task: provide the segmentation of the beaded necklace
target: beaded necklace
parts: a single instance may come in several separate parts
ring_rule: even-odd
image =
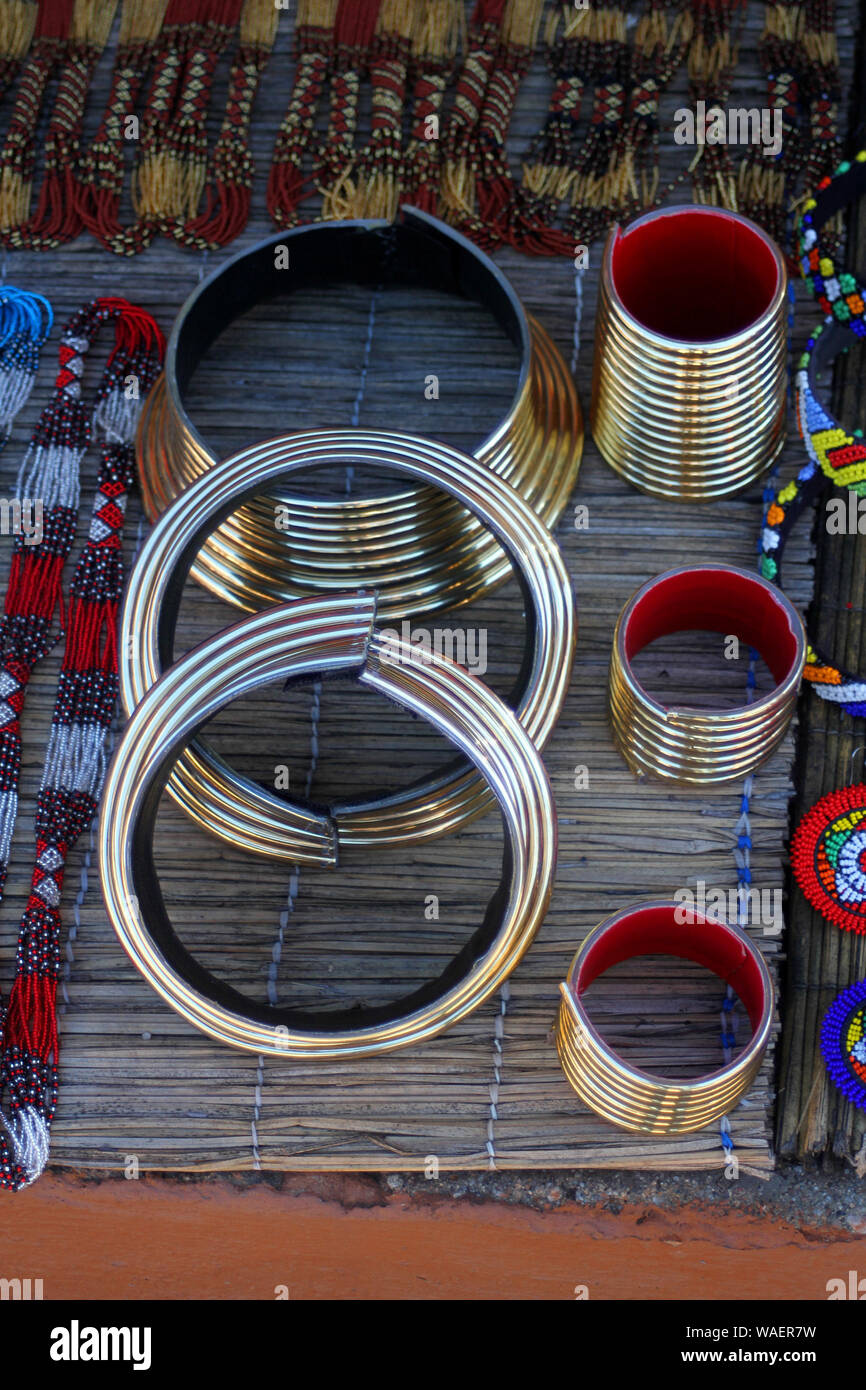
[[[568,197],[573,180],[574,146],[590,68],[594,22],[592,8],[576,9],[572,4],[560,3],[549,17],[545,33],[545,59],[554,82],[548,112],[543,127],[534,138],[523,166],[523,179],[518,192],[518,207],[512,230],[513,244],[532,254],[565,254],[574,249],[564,232],[554,225],[560,207]]]
[[[315,183],[322,196],[322,216],[326,219],[340,219],[351,216],[356,203],[358,186],[354,168],[356,138],[362,77],[369,69],[374,49],[382,0],[340,0],[334,27],[335,48],[331,81],[331,105],[326,139],[317,152],[314,170]]]
[[[457,81],[453,103],[444,135],[441,192],[442,215],[463,229],[471,222],[477,222],[475,185],[481,162],[480,127],[482,114],[501,39],[506,0],[477,0],[470,18],[466,48]]]
[[[295,226],[300,218],[298,209],[304,193],[303,160],[310,145],[321,98],[334,62],[337,0],[298,0],[297,22],[294,36],[296,63],[293,85],[287,109],[277,133],[267,187],[267,205],[270,216],[278,227]]]
[[[412,105],[409,142],[406,150],[403,169],[405,202],[433,215],[438,212],[441,169],[441,142],[438,137],[443,121],[442,113],[447,83],[455,67],[458,53],[464,37],[465,11],[463,0],[430,0],[429,4],[418,6],[413,30],[410,72],[412,83]]]
[[[29,398],[39,365],[41,350],[52,326],[53,312],[48,301],[40,295],[7,285],[0,288],[0,447],[5,446],[15,417]]]
[[[149,213],[159,219],[161,229],[170,234],[176,226],[180,235],[185,222],[196,219],[207,176],[207,140],[206,123],[217,64],[229,45],[239,22],[242,0],[210,0],[199,8],[197,21],[188,25],[186,49],[174,109],[162,136],[160,149],[147,172],[152,176],[149,195]],[[143,193],[145,170],[141,170],[138,189]]]
[[[159,371],[163,338],[150,315],[124,299],[95,299],[72,317],[62,335],[55,394],[40,418],[18,475],[18,497],[39,497],[44,510],[41,538],[32,546],[20,535],[15,543],[0,635],[0,895],[5,884],[17,808],[21,753],[21,716],[26,688],[35,665],[56,643],[52,622],[58,612],[65,647],[36,813],[36,848],[29,895],[19,929],[15,978],[6,1005],[0,1008],[0,1094],[8,1092],[8,1114],[0,1114],[0,1187],[16,1190],[37,1178],[47,1162],[49,1129],[56,1109],[58,1040],[55,1005],[60,961],[60,900],[66,856],[95,813],[105,770],[104,747],[117,693],[116,618],[122,583],[121,537],[126,499],[134,473],[133,440],[141,401]],[[79,467],[95,429],[102,435],[100,467],[89,535],[72,580],[66,605],[62,598],[62,570],[74,540],[79,506]],[[90,414],[80,396],[84,359],[101,325],[114,322],[115,342]]]
[[[796,231],[796,250],[803,276],[811,292],[817,299],[825,314],[848,326],[857,336],[866,337],[866,289],[854,274],[839,271],[834,260],[835,250],[827,243],[825,225],[846,206],[866,191],[866,150],[860,150],[852,160],[842,161],[831,175],[824,178],[818,185],[815,195],[807,200]]]
[[[136,106],[149,72],[157,61],[160,35],[169,0],[124,0],[110,92],[97,135],[82,161],[77,180],[76,201],[81,222],[104,246],[120,254],[135,254],[149,243],[154,231],[139,223],[125,229],[118,219],[124,178],[124,156],[130,129],[137,129]]]
[[[203,211],[183,224],[175,223],[170,230],[176,241],[199,249],[217,249],[233,240],[244,229],[249,215],[254,169],[249,143],[253,107],[259,84],[274,45],[280,12],[272,0],[245,0],[240,18],[239,44],[232,66],[226,110],[219,136],[214,149],[209,181],[205,188]]]
[[[346,211],[353,217],[395,219],[400,202],[402,185],[402,132],[404,108],[407,92],[412,29],[423,6],[403,0],[382,0],[370,62],[371,106],[371,131],[369,141],[356,153],[353,170],[355,193],[354,207]]]
[[[796,477],[777,492],[768,510],[762,537],[761,574],[780,585],[783,552],[788,536],[803,512],[819,502],[831,484],[845,487],[857,496],[866,496],[866,446],[861,438],[849,434],[840,427],[819,399],[815,387],[815,351],[822,334],[842,332],[831,320],[815,331],[801,357],[795,380],[795,415],[809,458]],[[854,717],[866,715],[866,679],[839,666],[810,643],[807,649],[804,678],[819,697],[838,706]]]
[[[117,0],[50,0],[41,0],[36,29],[36,39],[23,72],[2,153],[3,174],[0,189],[0,222],[7,244],[16,248],[51,249],[74,237],[82,229],[76,201],[75,170],[78,164],[85,103],[92,77],[111,30]],[[56,94],[44,138],[44,172],[38,199],[31,212],[31,189],[36,160],[36,136],[39,114],[47,93],[49,81],[55,72],[60,73]]]

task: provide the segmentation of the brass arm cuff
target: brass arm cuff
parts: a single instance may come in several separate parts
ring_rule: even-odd
[[[779,589],[750,571],[720,564],[670,570],[646,582],[624,606],[616,626],[609,674],[608,705],[614,740],[632,772],[691,785],[718,783],[745,776],[770,755],[783,737],[793,714],[806,654],[806,636],[800,615]],[[716,710],[664,706],[648,694],[634,675],[630,663],[640,650],[662,635],[695,628],[738,637],[760,652],[777,683],[774,690],[749,704]]]
[[[590,418],[594,439],[605,460],[630,483],[648,494],[686,501],[706,500],[736,493],[760,476],[780,452],[785,438],[787,373],[787,304],[785,263],[777,246],[754,222],[724,208],[692,205],[656,209],[609,233],[601,265]]]
[[[659,1135],[681,1134],[706,1126],[733,1107],[753,1081],[761,1065],[771,1031],[774,1006],[773,985],[762,955],[738,926],[714,921],[698,912],[669,902],[652,901],[629,908],[606,920],[589,933],[573,959],[566,981],[560,985],[561,999],[555,1031],[556,1043],[562,1067],[573,1089],[589,1108],[615,1125],[628,1130]],[[661,1079],[629,1065],[605,1042],[588,1017],[580,996],[601,973],[628,958],[652,954],[669,955],[693,960],[711,970],[733,987],[748,1013],[752,1029],[751,1041],[731,1063],[692,1082]]]

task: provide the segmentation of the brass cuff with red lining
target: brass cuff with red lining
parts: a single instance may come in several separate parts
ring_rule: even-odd
[[[589,933],[574,957],[566,981],[560,985],[561,999],[555,1031],[556,1043],[563,1070],[576,1094],[597,1114],[624,1129],[653,1134],[681,1134],[705,1127],[736,1105],[759,1071],[771,1031],[774,1009],[773,985],[763,957],[741,928],[671,902],[651,901],[624,910],[607,919]],[[581,997],[595,979],[615,965],[634,957],[655,954],[690,959],[711,970],[732,987],[746,1009],[752,1029],[752,1039],[730,1063],[693,1081],[682,1081],[658,1077],[630,1065],[609,1046],[589,1018]]]
[[[745,776],[769,756],[783,737],[792,716],[806,655],[806,635],[798,612],[779,589],[752,572],[722,564],[674,569],[652,578],[638,589],[622,610],[615,631],[609,678],[608,703],[615,742],[633,772],[690,785],[714,784]],[[640,651],[661,636],[695,629],[737,636],[760,653],[776,681],[775,689],[753,701],[733,708],[705,709],[663,705],[647,693],[632,671],[632,661]]]

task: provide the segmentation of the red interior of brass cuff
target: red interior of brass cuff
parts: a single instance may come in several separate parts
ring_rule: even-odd
[[[631,662],[636,654],[657,638],[679,631],[702,630],[736,636],[759,652],[779,685],[796,664],[798,649],[797,635],[792,629],[788,612],[772,587],[747,574],[723,567],[702,566],[659,577],[648,585],[625,618],[623,635],[626,660]]]
[[[740,935],[725,924],[710,920],[695,910],[689,909],[689,922],[677,923],[674,904],[652,905],[637,908],[614,920],[594,941],[580,962],[576,976],[570,983],[578,998],[596,978],[615,965],[634,956],[663,955],[689,959],[712,971],[732,986],[747,1011],[754,1032],[762,1019],[766,999],[763,978],[756,956],[747,950]]]
[[[739,333],[757,320],[770,306],[779,284],[779,266],[770,244],[759,231],[722,209],[672,208],[640,219],[618,234],[612,249],[611,270],[613,284],[624,308],[651,331],[679,341],[710,342]]]

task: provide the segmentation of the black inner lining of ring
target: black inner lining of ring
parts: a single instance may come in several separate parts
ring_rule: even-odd
[[[143,797],[141,810],[131,834],[133,880],[142,918],[147,924],[148,933],[169,965],[198,993],[220,1006],[261,1024],[330,1034],[341,1030],[376,1026],[402,1018],[436,1001],[461,982],[492,944],[503,923],[514,871],[514,857],[508,827],[503,814],[504,839],[501,882],[491,895],[481,924],[439,976],[399,999],[383,1005],[367,1006],[360,1003],[338,1011],[306,1011],[252,1000],[204,968],[179,940],[165,907],[154,856],[154,829],[161,795],[172,768],[188,739],[183,735],[178,738],[155,773]],[[353,677],[324,672],[321,679],[344,681]],[[194,731],[197,735],[207,720]]]
[[[252,483],[248,490],[238,493],[222,508],[217,511],[192,534],[167,581],[158,619],[159,670],[164,671],[174,662],[174,640],[183,591],[190,569],[206,538],[214,530],[245,501],[260,490],[261,483]],[[497,537],[507,554],[521,590],[525,621],[525,642],[520,668],[513,686],[505,701],[513,709],[519,705],[527,688],[531,674],[538,629],[537,616],[528,582],[515,556],[501,538]],[[247,779],[250,783],[258,786],[271,797],[325,816],[343,815],[353,812],[375,811],[378,807],[392,804],[396,794],[376,792],[365,798],[355,796],[347,803],[325,804],[277,789],[263,782]],[[399,795],[422,788],[434,789],[455,775],[469,770],[470,762],[465,756],[458,755],[432,776],[423,776],[408,784]],[[310,463],[303,470],[332,465]]]
[[[526,317],[516,293],[501,272],[467,240],[441,222],[416,209],[403,208],[398,223],[373,220],[309,225],[281,232],[231,260],[191,295],[178,320],[173,361],[170,343],[167,371],[174,374],[181,400],[197,366],[217,337],[234,321],[256,305],[291,293],[293,287],[344,281],[373,286],[384,283],[430,287],[468,299],[486,308],[521,355],[515,401],[528,376],[531,347]],[[288,249],[289,267],[276,269],[275,249],[284,245]]]

